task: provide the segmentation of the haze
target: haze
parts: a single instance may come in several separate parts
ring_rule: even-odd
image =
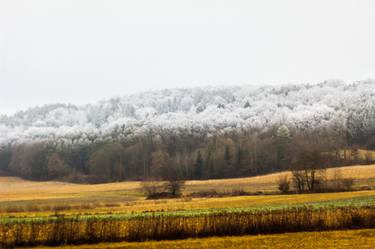
[[[375,2],[370,0],[345,0],[316,1],[298,0],[280,1],[276,0],[242,1],[175,1],[148,1],[144,0],[128,1],[96,1],[92,0],[34,1],[0,0],[0,113],[10,114],[32,106],[58,102],[80,104],[94,102],[100,99],[152,89],[209,85],[250,84],[314,83],[332,78],[350,81],[373,78],[375,73],[375,14]]]

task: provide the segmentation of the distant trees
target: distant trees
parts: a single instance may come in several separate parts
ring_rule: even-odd
[[[23,177],[31,179],[42,180],[47,178],[47,163],[46,156],[47,152],[45,144],[41,143],[36,143],[31,145],[29,144],[18,145],[12,148],[11,158],[10,159],[8,168],[10,172]]]
[[[60,157],[55,151],[49,158],[47,164],[48,177],[52,179],[60,178],[66,176],[69,172],[70,171],[69,167]]]
[[[307,189],[315,188],[316,180],[309,180],[319,175],[320,169],[294,169],[303,159],[302,151],[319,151],[324,158],[325,165],[371,164],[375,159],[371,153],[363,153],[362,149],[375,149],[375,96],[372,91],[375,85],[374,80],[349,84],[326,81],[320,84],[254,88],[250,87],[236,87],[189,89],[176,89],[146,93],[124,98],[115,98],[95,104],[80,107],[69,105],[47,105],[9,116],[0,116],[0,174],[10,174],[32,179],[61,179],[74,181],[97,182],[131,180],[169,179],[169,175],[178,175],[180,179],[201,179],[248,176],[286,170],[295,170],[296,182],[290,179],[291,183]]]
[[[4,174],[4,173],[9,171],[9,162],[10,164],[12,150],[10,146],[2,146],[4,147],[0,147],[0,173]]]
[[[368,164],[375,161],[371,152],[364,153],[359,144],[345,145],[346,135],[329,129],[301,131],[282,125],[263,131],[251,129],[235,132],[231,131],[223,134],[214,134],[210,136],[198,133],[192,136],[189,132],[179,135],[168,132],[161,133],[147,132],[130,140],[114,139],[100,141],[84,144],[63,144],[56,141],[50,141],[42,143],[18,144],[7,146],[0,148],[0,172],[35,180],[60,180],[88,182],[92,183],[129,180],[176,180],[222,178],[250,176],[278,171],[289,170],[293,171],[293,176],[290,180],[290,189],[295,188],[301,192],[308,191],[317,191],[326,166],[334,166],[356,164]]]
[[[305,132],[315,130],[336,130],[340,133],[347,133],[349,145],[355,143],[372,146],[375,133],[375,96],[373,92],[375,85],[373,80],[348,84],[328,81],[320,84],[293,85],[273,87],[216,87],[185,89],[174,89],[149,92],[121,98],[114,98],[89,105],[81,106],[58,104],[33,108],[10,116],[0,115],[1,145],[12,143],[20,144],[24,141],[41,141],[55,139],[64,144],[77,145],[115,140],[131,140],[140,135],[143,136],[147,133],[162,133],[167,130],[177,136],[214,135],[222,135],[226,133],[236,131],[243,132],[266,132],[273,129],[281,122],[289,129],[300,132]]]
[[[168,153],[165,149],[159,148],[154,152],[152,154],[152,158],[151,175],[152,177],[156,177],[167,176],[165,175],[169,173],[168,171],[168,167],[170,166],[170,157]]]
[[[284,125],[282,125],[277,129],[276,138],[276,163],[278,168],[281,169],[287,169],[288,166],[290,162],[290,153],[288,153],[290,138],[291,135],[288,127]]]
[[[203,175],[204,167],[204,162],[200,151],[198,151],[196,160],[194,166],[194,171],[193,178],[196,179],[202,179]]]
[[[362,93],[361,97],[356,106],[353,106],[349,113],[347,120],[348,131],[349,131],[351,141],[353,142],[362,143],[370,141],[375,135],[375,97],[372,93],[370,96],[366,96]]]
[[[93,153],[90,157],[88,162],[90,175],[91,174],[98,178],[98,181],[111,181],[121,180],[125,179],[125,172],[123,156],[123,150],[122,145],[117,143],[107,144],[102,146]]]

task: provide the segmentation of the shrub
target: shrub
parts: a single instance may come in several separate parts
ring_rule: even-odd
[[[352,189],[352,187],[354,184],[354,179],[350,178],[346,178],[341,180],[342,181],[342,185],[344,189],[348,191]]]
[[[290,189],[290,179],[289,181],[288,176],[280,176],[280,178],[278,180],[278,189],[283,193],[288,193]]]
[[[142,192],[143,191],[147,198],[148,199],[152,199],[164,192],[164,188],[163,183],[155,181],[145,181],[141,183]]]
[[[166,182],[164,186],[165,186],[166,191],[174,197],[179,197],[181,196],[181,192],[185,184],[185,182],[181,180],[171,180],[167,182]]]
[[[143,191],[148,199],[170,198],[174,198],[179,197],[181,196],[181,192],[184,186],[185,182],[181,180],[170,180],[166,182],[148,181],[142,182],[141,186]]]

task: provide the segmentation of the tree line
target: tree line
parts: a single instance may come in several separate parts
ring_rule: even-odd
[[[191,179],[207,179],[251,176],[279,171],[290,170],[298,171],[298,167],[307,167],[311,168],[371,163],[375,160],[370,153],[360,157],[358,148],[373,149],[374,136],[361,140],[351,137],[345,132],[321,129],[303,131],[290,129],[283,124],[264,131],[254,130],[230,132],[210,136],[206,135],[176,134],[170,132],[158,133],[149,132],[129,140],[114,139],[82,144],[65,144],[52,141],[18,144],[3,146],[0,150],[0,171],[2,175],[8,174],[34,180],[58,180],[93,183],[128,180]],[[303,188],[311,188],[310,184]]]

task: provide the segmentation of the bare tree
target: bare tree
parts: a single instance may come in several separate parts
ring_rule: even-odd
[[[284,175],[286,176],[280,176],[278,180],[278,189],[283,193],[288,193],[290,189],[290,181],[288,177],[288,176]]]
[[[154,198],[158,196],[162,193],[164,192],[164,186],[162,182],[156,181],[145,181],[141,183],[141,188],[142,190],[148,198]]]
[[[185,181],[179,180],[170,180],[165,183],[165,188],[169,194],[170,193],[172,196],[173,197],[179,197],[181,196],[181,192],[185,184]]]
[[[322,154],[318,151],[302,151],[293,166],[292,175],[293,173],[293,181],[296,188],[298,192],[314,192],[319,188],[323,181],[323,176],[325,172],[325,163],[323,159]]]

